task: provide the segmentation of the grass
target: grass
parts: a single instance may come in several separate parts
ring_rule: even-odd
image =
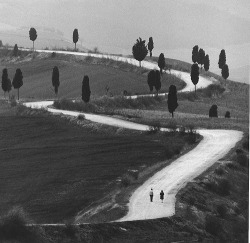
[[[0,195],[0,215],[15,205],[21,205],[36,222],[61,222],[74,216],[78,212],[98,201],[117,187],[117,179],[127,173],[128,170],[142,170],[179,152],[185,144],[182,137],[163,137],[156,140],[158,136],[136,133],[128,133],[128,135],[116,135],[103,132],[98,128],[94,131],[85,127],[73,126],[67,121],[58,117],[51,117],[41,111],[41,116],[34,111],[27,109],[34,115],[27,115],[23,111],[17,116],[13,113],[20,108],[15,107],[10,110],[6,109],[7,105],[1,104],[1,109],[6,111],[0,114],[2,121],[0,125],[1,139],[0,143],[1,151],[0,161],[2,166],[0,173],[1,190]],[[169,154],[171,147],[179,145],[174,153]],[[80,123],[86,121],[75,118]]]
[[[17,60],[10,56],[1,59],[0,65],[0,69],[7,68],[10,79],[13,79],[16,68],[21,68],[24,78],[24,83],[20,90],[20,97],[23,98],[46,99],[54,99],[55,95],[53,89],[51,80],[53,67],[58,66],[60,74],[60,83],[58,96],[61,98],[77,98],[81,96],[81,88],[83,77],[84,75],[88,75],[90,79],[91,96],[98,97],[105,95],[111,96],[120,95],[126,90],[128,94],[150,93],[147,83],[147,76],[148,70],[144,70],[127,63],[114,61],[110,59],[87,57],[77,57],[69,55],[64,55],[56,54],[53,58],[51,54],[39,53],[30,54]],[[164,75],[162,82],[162,92],[167,92],[170,84],[174,84],[179,88],[185,87],[185,83],[179,79],[171,75]],[[10,93],[15,94],[18,93],[13,89]],[[106,91],[106,87],[109,87],[109,92]]]

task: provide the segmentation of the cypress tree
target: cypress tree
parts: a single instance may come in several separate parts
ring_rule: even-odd
[[[220,69],[224,68],[223,67],[226,63],[226,54],[224,49],[222,49],[220,53],[219,58],[218,64]]]
[[[58,88],[60,84],[59,77],[59,70],[57,66],[56,65],[53,69],[52,74],[52,84],[54,88],[56,96],[58,93]]]
[[[158,93],[161,88],[161,76],[159,70],[155,70],[155,86],[154,84],[157,94],[158,97]]]
[[[150,57],[152,57],[152,51],[154,47],[153,39],[151,36],[149,39],[148,45],[148,49],[150,52]]]
[[[5,67],[2,72],[2,89],[4,92],[4,96],[5,98],[5,94],[8,90],[8,71]]]
[[[147,81],[149,88],[152,93],[153,89],[153,88],[155,84],[155,72],[156,71],[152,70],[148,73]]]
[[[79,38],[78,29],[74,29],[73,34],[73,41],[75,44],[75,52],[76,50],[76,43],[77,43]]]
[[[209,56],[208,53],[205,57],[204,62],[204,67],[205,71],[208,71],[209,69],[210,63]]]
[[[192,59],[193,63],[199,62],[198,61],[198,55],[199,49],[198,45],[196,45],[193,47],[192,54]]]
[[[162,71],[165,67],[166,63],[165,62],[165,58],[163,53],[162,52],[159,56],[158,61],[158,66],[160,69],[160,74],[162,74]]]
[[[168,105],[168,109],[171,114],[172,114],[172,119],[174,116],[174,112],[178,106],[177,97],[177,90],[175,85],[170,85],[169,89],[168,98],[168,102],[167,100]]]
[[[15,70],[17,71],[16,72],[14,77],[13,80],[12,84],[14,88],[18,90],[18,101],[19,99],[19,90],[20,88],[23,84],[23,76],[21,70],[19,68]]]
[[[83,79],[82,86],[82,100],[86,103],[88,103],[90,100],[90,95],[91,93],[89,83],[89,78],[86,74]]]
[[[197,63],[194,63],[191,67],[191,79],[193,83],[195,86],[195,94],[196,92],[196,86],[199,80],[199,68]]]
[[[34,51],[34,42],[37,38],[37,33],[36,29],[32,27],[31,29],[30,27],[29,34],[30,40],[33,41],[33,53]]]
[[[133,45],[132,50],[133,55],[135,59],[139,61],[139,64],[141,68],[141,61],[146,57],[148,52],[147,48],[145,44],[145,39],[144,41],[139,37],[140,38],[136,40],[138,41]]]
[[[16,43],[13,50],[13,55],[16,56],[18,56],[18,47]]]
[[[200,50],[199,48],[198,57],[197,63],[201,65],[201,69],[203,64],[204,64],[205,52],[202,48]]]
[[[222,68],[221,72],[222,76],[225,80],[229,77],[229,69],[227,64],[225,64]]]

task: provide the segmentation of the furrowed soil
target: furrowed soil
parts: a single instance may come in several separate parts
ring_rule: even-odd
[[[82,120],[84,126],[77,126],[59,116],[55,117],[46,113],[42,114],[28,109],[30,114],[17,112],[20,107],[9,108],[9,104],[1,102],[0,111],[1,122],[0,127],[1,138],[0,145],[1,155],[0,162],[1,166],[0,175],[1,190],[0,195],[0,215],[4,214],[14,206],[21,206],[36,223],[44,223],[60,222],[71,219],[80,211],[90,207],[95,204],[101,199],[112,193],[113,190],[121,189],[121,178],[131,170],[143,171],[148,167],[152,166],[169,157],[169,143],[174,146],[178,146],[178,153],[185,145],[184,138],[175,138],[159,137],[153,134],[125,131],[123,129],[109,130]]]

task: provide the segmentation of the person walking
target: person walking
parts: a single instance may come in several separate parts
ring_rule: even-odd
[[[153,202],[153,190],[152,187],[149,193],[150,197],[150,202]]]
[[[160,193],[160,198],[162,201],[163,204],[164,194],[163,190],[162,189]]]

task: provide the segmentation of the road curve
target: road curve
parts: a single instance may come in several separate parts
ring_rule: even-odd
[[[172,163],[154,175],[135,191],[130,199],[128,207],[128,214],[117,221],[127,221],[151,219],[173,216],[175,212],[176,193],[189,182],[203,172],[217,161],[226,155],[236,144],[243,137],[243,133],[239,131],[225,130],[198,130],[198,133],[202,135],[203,139],[195,148]],[[153,202],[150,202],[149,197],[149,192],[151,188],[153,188],[154,194],[154,198]],[[162,204],[159,193],[163,189],[165,198]]]
[[[117,221],[124,221],[141,220],[157,218],[168,217],[175,213],[175,197],[178,191],[186,185],[190,181],[199,175],[214,163],[226,155],[236,144],[243,137],[243,133],[239,131],[227,130],[208,130],[202,129],[197,131],[203,136],[203,139],[196,148],[184,155],[157,173],[136,190],[130,199],[128,206],[128,214],[119,220]],[[73,111],[60,110],[47,107],[52,105],[54,101],[42,101],[40,102],[30,102],[24,103],[25,106],[33,108],[47,108],[49,112],[56,113],[60,113],[72,116],[77,116],[80,114],[84,114],[86,119],[91,121],[113,126],[144,131],[148,130],[148,126],[118,119],[102,115],[91,114]],[[131,58],[120,57],[108,55],[71,52],[56,51],[57,53],[77,55],[109,58],[120,61],[124,61],[139,66],[138,62]],[[194,89],[188,73],[172,70],[171,74],[179,76],[188,84],[182,91],[190,91]],[[211,83],[210,80],[200,77],[198,88],[205,87]],[[158,68],[157,64],[149,62],[143,61],[141,66],[151,69]],[[149,192],[150,188],[154,188],[154,202],[149,202]],[[159,197],[160,190],[164,190],[165,195],[165,199],[163,203],[160,202]],[[39,52],[54,52],[40,50]]]
[[[243,136],[243,132],[231,130],[212,130],[200,129],[196,131],[203,136],[203,140],[192,150],[175,161],[157,173],[136,190],[130,199],[128,206],[128,214],[123,218],[117,221],[124,221],[141,220],[157,218],[168,217],[175,213],[175,204],[177,192],[193,179],[202,173],[214,163],[225,156],[236,144]],[[60,113],[65,115],[76,116],[84,114],[86,119],[91,121],[113,126],[136,130],[145,131],[149,129],[148,125],[138,124],[123,120],[102,115],[98,115],[78,112],[47,108],[49,112],[56,113]],[[32,102],[24,103],[27,107],[36,108],[45,108],[53,104],[53,101],[46,101],[42,102]],[[153,203],[149,202],[149,191],[151,187],[154,190],[155,198]],[[160,190],[163,190],[165,194],[165,198],[164,203],[161,203],[159,197]]]

